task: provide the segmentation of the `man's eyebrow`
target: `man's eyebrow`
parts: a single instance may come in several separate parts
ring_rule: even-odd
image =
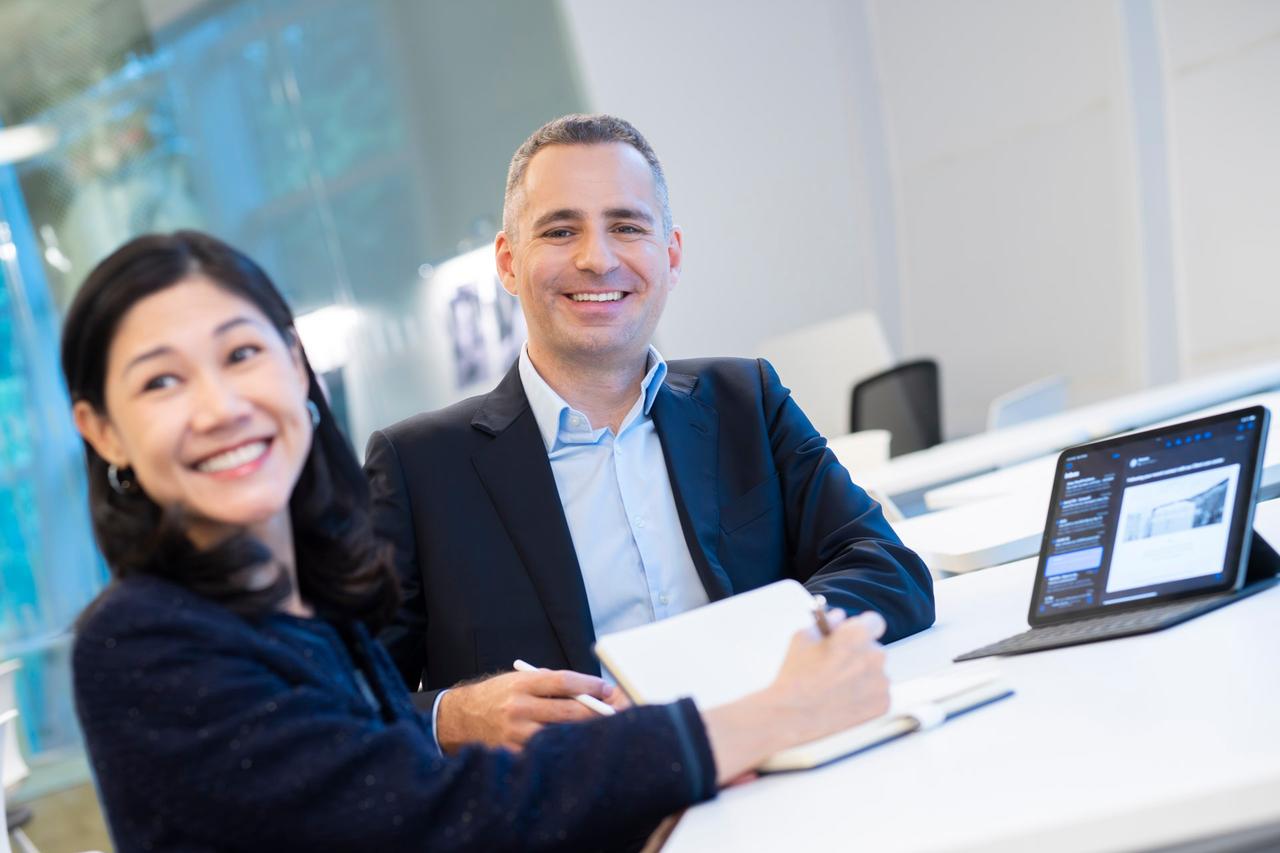
[[[646,210],[635,208],[610,208],[605,211],[606,218],[611,219],[626,219],[642,221],[651,226],[655,221],[653,215]]]
[[[561,208],[549,212],[539,217],[532,225],[533,230],[538,230],[555,221],[570,220],[580,221],[586,218],[584,211],[577,209]]]

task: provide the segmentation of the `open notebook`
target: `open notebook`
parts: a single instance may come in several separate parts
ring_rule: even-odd
[[[782,581],[664,620],[602,637],[595,646],[596,655],[636,704],[657,704],[691,696],[702,709],[720,706],[768,686],[780,670],[794,632],[814,626],[812,597],[798,582]],[[760,769],[764,772],[805,769],[818,766],[915,731],[932,727],[965,712],[1013,693],[991,668],[952,667],[939,674],[894,684],[891,688],[891,709],[887,714],[847,730],[775,754]]]

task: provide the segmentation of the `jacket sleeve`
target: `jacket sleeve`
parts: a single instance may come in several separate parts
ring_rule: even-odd
[[[782,384],[774,368],[762,358],[758,362],[772,453],[783,491],[790,561],[811,593],[824,595],[830,604],[854,613],[875,609],[886,619],[887,627],[883,642],[890,642],[928,628],[935,620],[932,577],[921,559],[901,542],[884,517],[879,504],[855,483]]]
[[[370,484],[372,507],[372,522],[375,534],[392,545],[396,572],[403,599],[394,619],[379,635],[379,639],[387,650],[409,691],[417,691],[423,679],[427,622],[422,575],[418,565],[413,509],[400,460],[394,445],[382,431],[375,431],[368,441],[364,470]],[[437,691],[414,696],[415,706],[430,711]]]
[[[210,629],[199,620],[155,608],[157,615],[95,626],[78,637],[74,656],[77,708],[115,839],[121,850],[141,849],[145,839],[167,849],[382,851],[419,850],[448,851],[595,847],[653,825],[664,815],[715,794],[715,767],[698,712],[690,701],[638,709],[587,724],[550,727],[531,740],[523,754],[471,748],[449,759],[439,756],[420,715],[411,714],[390,722],[323,686],[284,678],[266,658],[246,653],[244,634]]]

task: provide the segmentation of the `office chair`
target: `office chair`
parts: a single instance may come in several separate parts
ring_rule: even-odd
[[[19,748],[17,736],[17,724],[18,716],[15,683],[17,670],[22,666],[19,660],[0,662],[0,809],[4,814],[4,832],[0,844],[0,853],[9,853],[9,842],[11,837],[19,853],[35,853],[35,849],[23,831],[32,818],[31,810],[24,807],[8,807],[4,805],[6,791],[16,786],[30,774]]]
[[[754,353],[771,363],[796,402],[820,433],[829,437],[846,433],[846,409],[849,391],[858,381],[889,368],[895,362],[877,316],[872,312],[856,312],[837,317],[761,341]]]
[[[889,460],[892,437],[888,430],[874,429],[828,438],[827,446],[832,451],[843,466],[851,471],[856,479],[859,472],[885,464]]]
[[[4,756],[4,766],[3,773],[0,777],[0,785],[6,788],[12,788],[29,775],[29,770],[19,749],[15,722],[0,739],[0,751]],[[0,713],[17,710],[16,681],[16,673],[21,667],[21,662],[15,659],[0,662]]]
[[[991,430],[1011,426],[1062,412],[1066,409],[1068,394],[1068,379],[1060,375],[1051,375],[1012,390],[995,398],[989,406],[987,428]]]
[[[4,785],[0,785],[0,815],[4,815],[0,829],[0,853],[11,853],[11,848],[9,842],[9,822],[6,807],[6,794]],[[15,710],[0,712],[0,743],[7,737],[13,726],[17,715]],[[6,758],[4,751],[0,749],[0,775],[2,775],[5,768]]]
[[[850,410],[851,431],[856,432],[869,429],[887,429],[891,432],[890,456],[894,457],[937,445],[942,439],[939,367],[933,359],[921,359],[901,364],[858,382],[852,390]]]

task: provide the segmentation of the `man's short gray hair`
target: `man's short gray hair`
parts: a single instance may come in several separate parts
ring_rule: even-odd
[[[673,226],[667,185],[662,167],[655,152],[640,132],[627,121],[607,114],[570,114],[553,120],[545,124],[528,137],[516,151],[511,161],[506,184],[503,213],[503,229],[509,235],[513,235],[516,224],[518,203],[525,173],[531,160],[538,151],[550,145],[583,145],[617,143],[628,144],[641,154],[649,165],[654,181],[656,197],[660,205],[664,236],[670,236]]]

